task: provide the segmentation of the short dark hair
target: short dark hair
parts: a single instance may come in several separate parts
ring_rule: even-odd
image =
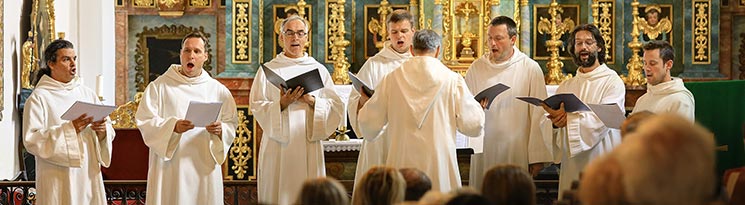
[[[48,67],[48,63],[55,62],[57,59],[57,51],[61,49],[74,49],[74,45],[69,41],[62,39],[58,39],[53,41],[45,48],[44,53],[44,62],[40,69],[37,73],[36,80],[33,82],[38,82],[43,75],[51,75],[51,68]]]
[[[184,44],[187,39],[192,38],[200,38],[204,43],[205,50],[206,48],[208,43],[208,39],[205,34],[199,31],[194,31],[196,32],[192,32],[186,35],[182,40],[181,46],[183,47]]]
[[[497,16],[490,21],[490,26],[494,26],[505,25],[507,28],[509,36],[512,37],[517,35],[517,26],[514,20],[506,16]]]
[[[654,40],[644,44],[643,49],[645,51],[649,51],[659,49],[659,54],[662,59],[664,63],[670,60],[674,60],[675,54],[674,56],[674,51],[673,47],[668,43],[670,42],[659,40]]]
[[[567,49],[572,58],[576,58],[574,47],[576,34],[580,31],[588,31],[592,33],[593,37],[597,44],[596,45],[602,50],[598,54],[598,60],[600,64],[604,64],[606,61],[606,49],[605,45],[606,43],[603,38],[598,28],[593,24],[582,24],[575,27],[571,33],[570,38],[569,36],[568,42]]]
[[[436,50],[440,46],[441,42],[441,38],[438,34],[431,30],[427,29],[422,29],[424,30],[419,30],[415,32],[413,40],[413,49],[417,51],[425,51],[432,52]]]
[[[489,169],[484,176],[482,190],[481,194],[495,204],[504,204],[529,205],[535,205],[536,203],[535,195],[536,189],[532,178],[524,168],[510,164],[502,164]]]
[[[432,187],[432,183],[429,177],[425,173],[418,169],[414,168],[403,168],[398,170],[405,179],[406,183],[405,201],[417,201],[422,198],[427,191],[431,190]]]
[[[388,18],[386,23],[389,25],[392,23],[397,23],[405,20],[409,22],[410,22],[412,28],[414,28],[414,19],[412,15],[409,11],[402,9],[397,9],[392,12]]]

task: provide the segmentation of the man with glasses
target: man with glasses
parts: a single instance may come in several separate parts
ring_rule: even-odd
[[[647,92],[638,99],[633,110],[632,114],[643,111],[648,111],[656,113],[663,112],[673,112],[685,117],[692,121],[695,121],[695,104],[694,97],[690,91],[684,86],[682,79],[671,77],[670,71],[673,65],[674,53],[673,47],[666,41],[652,41],[644,45],[644,53],[643,55],[644,69],[647,81]]]
[[[530,96],[542,99],[548,97],[542,70],[538,63],[519,51],[515,44],[517,37],[517,30],[516,23],[507,16],[498,16],[491,20],[487,31],[490,53],[485,54],[470,66],[465,77],[466,82],[471,92],[475,94],[499,83],[505,84],[511,88],[496,97],[490,107],[486,107],[487,103],[486,99],[480,102],[485,111],[486,119],[484,127],[483,150],[483,170],[475,170],[475,177],[471,177],[472,186],[480,187],[480,183],[484,173],[493,167],[500,164],[513,164],[521,167],[536,176],[545,163],[553,160],[551,152],[551,139],[552,135],[550,121],[544,117],[545,113],[543,109],[514,100],[518,96]]]
[[[344,107],[342,100],[333,89],[333,82],[329,73],[324,66],[304,52],[309,27],[305,19],[298,16],[290,16],[282,22],[280,40],[283,44],[283,51],[264,65],[285,79],[289,79],[312,70],[318,70],[323,81],[325,87],[305,94],[302,87],[290,88],[286,91],[273,86],[267,79],[262,69],[258,70],[251,89],[250,104],[251,111],[263,129],[263,136],[260,147],[258,171],[258,199],[260,203],[271,204],[292,204],[300,192],[304,181],[308,179],[325,176],[324,155],[320,141],[329,137],[336,129],[341,121]]]
[[[389,73],[397,68],[405,61],[412,57],[411,53],[409,52],[415,30],[413,24],[413,17],[407,10],[394,10],[387,20],[387,27],[389,35],[389,39],[380,52],[366,61],[357,74],[359,78],[373,88]],[[355,185],[368,170],[368,169],[376,165],[384,165],[387,157],[388,148],[390,145],[390,140],[384,130],[375,140],[364,140],[360,152],[357,163],[355,178]],[[357,126],[357,113],[362,104],[360,101],[364,101],[371,97],[360,91],[351,91],[349,99],[348,110],[350,122],[358,137],[363,138]]]
[[[561,165],[559,187],[560,198],[563,191],[570,188],[572,181],[578,180],[580,171],[593,159],[610,151],[621,142],[620,130],[607,127],[593,112],[576,112],[566,113],[563,104],[556,110],[544,105],[544,109],[549,113],[548,117],[557,131],[556,145],[560,147],[554,154],[561,159]],[[616,104],[620,110],[624,111],[625,87],[623,82],[615,71],[609,68],[605,63],[605,42],[596,26],[589,24],[584,24],[576,27],[572,32],[568,42],[570,54],[578,67],[575,77],[562,82],[557,89],[556,93],[573,93],[583,102],[587,104]]]

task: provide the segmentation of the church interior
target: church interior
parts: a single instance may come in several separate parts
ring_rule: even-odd
[[[184,35],[197,31],[207,36],[205,71],[228,88],[235,100],[239,120],[235,138],[222,167],[225,204],[255,204],[257,200],[257,161],[263,130],[254,117],[249,106],[251,86],[260,66],[281,53],[280,22],[291,15],[297,15],[310,22],[306,52],[326,67],[339,91],[349,93],[352,87],[347,72],[356,73],[365,62],[384,47],[387,38],[386,17],[395,9],[407,10],[414,16],[416,29],[431,29],[442,36],[440,61],[453,71],[464,76],[472,62],[489,52],[486,32],[491,18],[506,15],[516,21],[518,30],[516,46],[541,66],[549,89],[576,75],[577,68],[565,46],[573,27],[582,24],[595,24],[606,41],[606,64],[620,76],[626,87],[625,109],[630,113],[638,98],[646,92],[647,84],[642,65],[642,44],[654,40],[667,41],[674,47],[675,55],[671,75],[682,79],[696,98],[696,121],[714,133],[716,141],[716,167],[721,179],[733,169],[745,174],[745,0],[409,0],[101,0],[0,0],[0,41],[2,45],[0,67],[0,127],[4,134],[0,139],[0,181],[0,204],[24,204],[34,200],[34,187],[34,156],[24,150],[22,131],[24,101],[35,89],[31,78],[41,65],[44,47],[55,39],[66,39],[75,44],[79,76],[85,85],[93,89],[104,104],[118,107],[111,115],[116,132],[111,167],[102,169],[108,201],[114,204],[144,204],[148,161],[148,150],[134,121],[138,104],[147,85],[163,74],[171,64],[179,64],[179,53]],[[344,122],[323,144],[326,174],[337,179],[351,193],[361,142]],[[558,169],[555,164],[534,177],[538,204],[557,204]],[[474,150],[465,145],[457,149],[458,165],[464,185],[468,185]],[[730,181],[740,194],[745,197],[745,176]]]

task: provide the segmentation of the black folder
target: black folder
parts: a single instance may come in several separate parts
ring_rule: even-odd
[[[373,88],[372,90],[367,84],[362,81],[355,75],[351,72],[348,72],[349,77],[355,90],[358,91],[361,89],[362,89],[365,94],[369,97],[371,97],[374,93],[375,92]]]
[[[262,64],[261,65],[264,73],[268,81],[280,89],[286,90],[290,89],[294,89],[299,86],[304,88],[304,94],[306,94],[324,87],[324,83],[320,76],[318,69],[314,69],[287,80],[284,79],[269,68]]]
[[[571,93],[559,93],[561,94],[556,94],[544,100],[532,97],[518,97],[516,98],[526,102],[540,107],[542,103],[546,104],[550,107],[555,110],[560,108],[560,105],[563,101],[564,107],[566,112],[585,111],[591,111],[591,109],[584,103],[573,94]]]
[[[509,89],[510,87],[501,83],[499,83],[486,89],[480,92],[474,97],[476,101],[480,103],[483,99],[487,99],[488,102],[486,108],[488,110],[493,101],[496,97],[497,96],[503,92]]]

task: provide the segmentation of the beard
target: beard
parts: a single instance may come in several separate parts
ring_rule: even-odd
[[[575,55],[573,60],[578,66],[583,67],[589,67],[593,65],[597,59],[598,53],[596,52],[580,52],[579,55]],[[583,60],[581,59],[581,55],[584,54],[588,54],[588,55],[587,59]]]

